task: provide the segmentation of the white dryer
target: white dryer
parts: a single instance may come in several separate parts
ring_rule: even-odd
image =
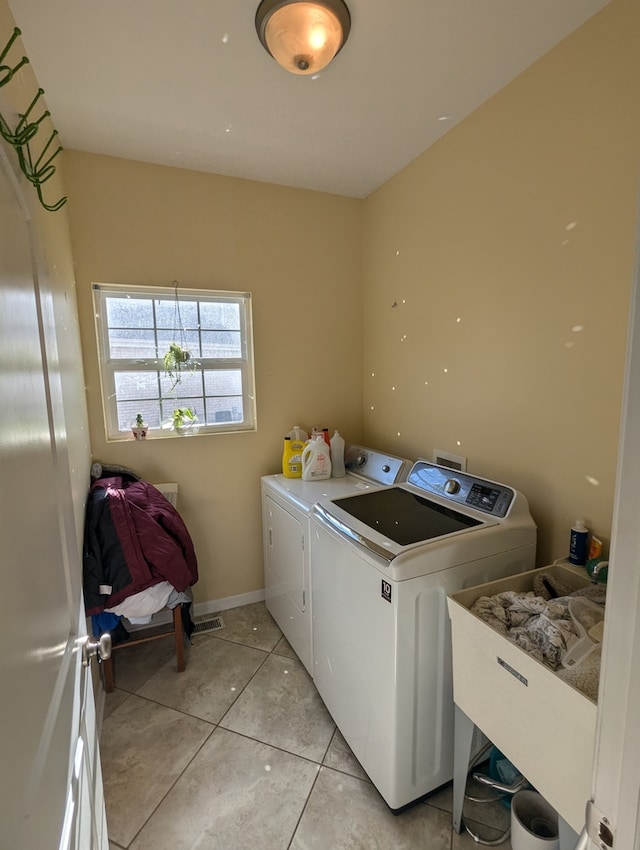
[[[398,811],[453,779],[453,713],[450,627],[445,598],[450,592],[535,567],[536,531],[525,496],[507,486],[418,460],[405,483],[321,502],[314,507],[311,521],[314,671],[315,685],[348,744],[391,809]]]
[[[367,490],[374,486],[389,485],[405,480],[411,465],[410,461],[355,445],[347,445],[345,452],[346,476],[319,481],[305,481],[288,478],[281,474],[265,476],[261,479],[264,563],[265,601],[267,608],[309,673],[313,676],[311,576],[310,512],[315,503],[323,499],[332,499]]]

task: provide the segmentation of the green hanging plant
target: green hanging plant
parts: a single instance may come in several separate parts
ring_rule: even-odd
[[[174,279],[174,310],[173,333],[174,341],[170,342],[167,350],[163,358],[165,372],[172,382],[170,389],[171,392],[181,381],[182,372],[186,370],[192,372],[200,366],[185,344],[185,331],[180,312],[180,303],[178,293],[178,281]]]
[[[165,371],[166,375],[172,380],[172,390],[181,380],[181,374],[183,370],[193,371],[197,365],[188,349],[184,348],[179,344],[175,342],[171,342],[168,349],[163,358]]]

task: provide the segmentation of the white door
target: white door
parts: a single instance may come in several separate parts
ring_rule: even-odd
[[[599,849],[609,847],[607,829],[613,833],[613,847],[620,850],[640,850],[640,219],[639,215],[634,293],[630,322],[613,529],[605,627],[603,666],[601,676],[594,776],[594,829],[590,830],[591,846]],[[604,818],[608,820],[598,840],[594,842]]]
[[[60,376],[55,342],[56,320],[48,295],[41,293],[35,268],[28,217],[4,149],[0,147],[0,578],[2,644],[0,652],[0,739],[2,774],[0,781],[0,846],[14,850],[56,850],[61,847],[101,850],[108,848],[90,670],[82,665],[81,645],[86,636],[81,593],[81,555],[74,519]]]

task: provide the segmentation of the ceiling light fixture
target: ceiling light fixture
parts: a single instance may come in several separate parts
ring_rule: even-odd
[[[274,59],[286,70],[294,74],[307,75],[317,73],[329,64],[345,43],[349,34],[351,21],[349,11],[343,0],[262,0],[256,12],[255,25],[261,43]]]

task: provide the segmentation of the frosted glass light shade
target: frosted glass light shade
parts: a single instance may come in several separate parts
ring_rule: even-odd
[[[260,40],[267,50],[281,66],[292,73],[305,75],[317,73],[328,65],[346,41],[350,27],[350,14],[343,0],[263,0],[256,13],[256,27]]]

